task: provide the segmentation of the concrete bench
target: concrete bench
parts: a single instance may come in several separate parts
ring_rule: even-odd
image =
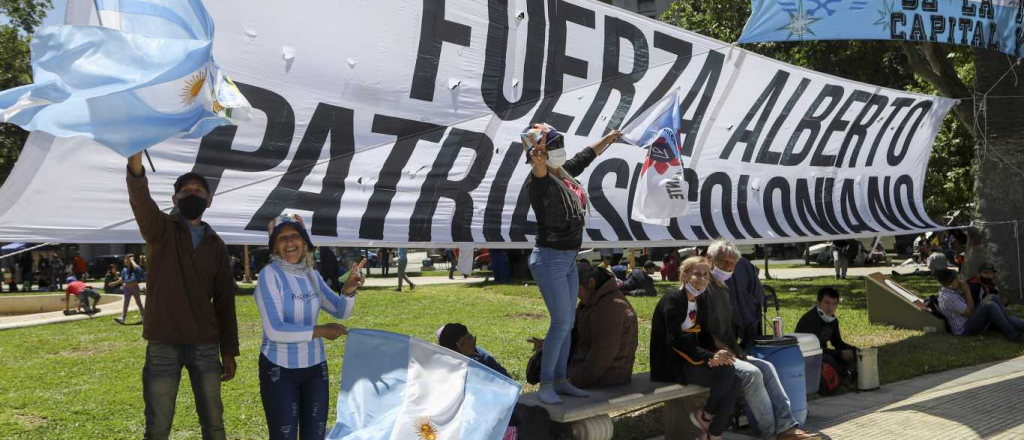
[[[591,397],[585,398],[563,397],[564,404],[558,405],[548,405],[541,403],[536,392],[520,396],[519,403],[530,406],[540,406],[547,410],[552,421],[572,424],[572,439],[577,440],[610,440],[613,436],[613,423],[609,414],[663,402],[667,402],[665,416],[666,440],[684,437],[684,433],[691,432],[688,412],[703,404],[703,399],[686,399],[696,397],[704,397],[708,390],[704,387],[651,381],[648,372],[633,375],[631,383],[626,385],[587,390]]]

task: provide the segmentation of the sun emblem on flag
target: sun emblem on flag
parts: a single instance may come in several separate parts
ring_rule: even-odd
[[[189,106],[193,105],[199,96],[207,80],[207,72],[204,70],[195,74],[186,81],[179,96],[183,105]]]
[[[429,417],[419,417],[414,420],[413,425],[420,440],[439,440],[438,430],[435,424],[431,421]]]
[[[669,170],[670,166],[680,166],[681,162],[677,154],[672,154],[671,150],[673,147],[665,136],[660,136],[651,144],[651,151],[642,168],[641,175],[645,174],[648,168],[653,167],[661,176]]]

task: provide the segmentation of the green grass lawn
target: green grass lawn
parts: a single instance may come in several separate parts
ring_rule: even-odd
[[[116,439],[141,438],[144,423],[141,378],[145,349],[140,326],[119,326],[107,317],[92,320],[12,330],[0,333],[0,439]],[[435,329],[447,322],[463,322],[477,336],[479,344],[494,354],[520,382],[524,382],[525,365],[531,353],[526,338],[545,335],[548,314],[535,286],[476,284],[472,285],[426,286],[399,294],[387,288],[366,288],[361,292],[353,319],[345,322],[348,327],[384,329],[433,341]],[[766,282],[779,291],[786,330],[790,332],[801,315],[813,305],[815,290],[824,285],[838,286],[845,295],[839,312],[845,338],[854,345],[880,347],[879,366],[882,384],[947,369],[1024,355],[1024,345],[1008,343],[995,333],[968,339],[868,324],[862,278],[841,281],[825,278]],[[238,376],[222,388],[229,439],[266,438],[265,421],[258,391],[257,360],[261,331],[259,316],[248,285],[237,300],[242,355],[238,359]],[[200,435],[192,397],[184,373],[173,438],[192,439]],[[635,372],[647,371],[651,317],[658,298],[630,298],[640,318],[640,336]],[[642,439],[659,432],[661,420],[657,409],[638,417],[621,417],[616,439]],[[327,343],[332,382],[331,401],[335,401],[344,351],[343,340]],[[923,278],[907,284],[927,295],[937,291],[934,282]],[[658,289],[669,289],[672,284],[661,282]],[[334,420],[333,408],[328,420]]]

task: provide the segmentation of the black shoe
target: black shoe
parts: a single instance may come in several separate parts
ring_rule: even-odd
[[[415,285],[411,284],[410,285],[410,290],[414,290],[415,289]]]

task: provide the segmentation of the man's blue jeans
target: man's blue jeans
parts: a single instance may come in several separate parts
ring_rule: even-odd
[[[542,357],[540,379],[541,383],[551,383],[555,380],[565,379],[567,374],[567,366],[571,344],[571,335],[574,319],[579,287],[579,277],[576,263],[577,251],[566,251],[540,247],[535,247],[529,258],[529,267],[534,278],[537,283],[550,315],[551,321],[544,343],[544,352]]]
[[[223,408],[220,394],[222,367],[220,361],[218,345],[167,344],[150,342],[147,347],[145,364],[143,372],[143,392],[146,422],[144,439],[163,440],[169,437],[174,417],[176,400],[183,366],[188,370],[203,440],[221,440],[226,438],[223,417]]]
[[[984,332],[991,326],[995,326],[1009,340],[1015,340],[1019,338],[1024,328],[1024,320],[1019,319],[1009,315],[997,297],[995,300],[983,301],[981,305],[977,306],[974,312],[968,319],[964,325],[964,335],[976,335]]]
[[[746,360],[737,359],[734,365],[736,372],[740,379],[746,405],[755,419],[757,431],[763,438],[771,438],[778,434],[797,426],[798,422],[792,414],[790,401],[783,388],[777,372],[772,364],[763,360],[748,356]]]

